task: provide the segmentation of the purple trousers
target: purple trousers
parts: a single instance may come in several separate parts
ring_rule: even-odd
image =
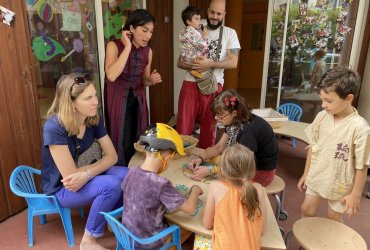
[[[103,235],[106,222],[104,216],[99,214],[99,212],[109,212],[123,205],[122,196],[121,184],[128,171],[128,167],[114,166],[101,174],[95,177],[84,185],[81,189],[76,192],[69,191],[63,187],[55,194],[61,206],[69,208],[80,207],[91,203],[91,206],[85,229],[86,232],[95,237],[99,237]]]

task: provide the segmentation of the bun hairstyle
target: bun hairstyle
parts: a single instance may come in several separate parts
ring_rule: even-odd
[[[253,220],[257,213],[257,216],[261,215],[261,212],[259,208],[259,196],[257,191],[252,181],[256,171],[254,153],[246,147],[240,144],[235,144],[231,146],[226,148],[222,154],[220,162],[222,174],[227,181],[231,182],[232,185],[239,187],[241,187],[241,196],[240,201],[243,208],[245,209],[248,219]]]
[[[228,89],[221,92],[215,97],[211,105],[211,110],[214,116],[218,114],[226,112],[231,113],[234,111],[237,111],[237,114],[233,121],[234,124],[239,124],[245,122],[250,121],[252,117],[251,109],[243,97],[239,95],[236,91],[232,89]]]

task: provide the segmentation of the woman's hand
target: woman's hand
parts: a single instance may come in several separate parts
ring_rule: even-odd
[[[88,174],[85,172],[76,172],[62,179],[61,181],[66,189],[73,192],[76,192],[86,184],[88,180]]]
[[[193,169],[193,175],[188,176],[192,179],[197,180],[198,180],[198,181],[209,175],[209,168],[207,167],[202,166],[198,166]]]
[[[195,155],[191,155],[189,158],[188,168],[192,170],[192,171],[201,164],[203,160],[200,156]]]
[[[131,42],[132,34],[131,32],[127,30],[123,30],[122,32],[121,39],[122,43],[123,43],[125,48],[127,48],[131,49],[132,44]]]
[[[158,83],[162,82],[161,76],[157,71],[155,68],[152,73],[150,75],[150,81],[154,84],[152,85],[156,85]]]

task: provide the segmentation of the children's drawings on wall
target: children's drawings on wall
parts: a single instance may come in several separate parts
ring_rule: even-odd
[[[50,60],[58,54],[65,54],[65,50],[64,49],[60,43],[47,36],[38,36],[33,39],[32,44],[32,48],[34,53],[38,60],[43,61],[45,62]]]
[[[81,10],[81,5],[79,4],[84,4],[88,1],[86,0],[74,0],[72,6],[69,7],[69,11],[76,13],[78,13],[82,18],[82,22],[85,23],[88,21],[88,18],[90,14],[90,11],[86,8],[83,10]]]
[[[61,29],[63,31],[69,31],[80,32],[81,30],[81,14],[77,12],[73,12],[68,10],[62,10],[63,26]]]
[[[37,4],[36,2],[35,4],[35,8],[37,13],[42,20],[46,22],[51,22],[51,21],[53,18],[53,10],[51,5],[48,0],[38,0]]]
[[[29,5],[33,5],[39,0],[26,0],[26,3]]]
[[[76,52],[80,53],[82,52],[84,47],[83,48],[83,43],[81,39],[74,39],[73,42],[73,49],[65,56],[61,58],[61,62],[63,62],[71,55],[76,51]]]
[[[115,39],[119,39],[121,36],[121,31],[123,23],[122,14],[122,10],[118,7],[113,10],[108,9],[104,14],[104,37],[107,39],[111,39],[111,38]]]

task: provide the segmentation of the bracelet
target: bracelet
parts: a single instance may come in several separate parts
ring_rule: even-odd
[[[202,163],[206,160],[200,155],[197,156],[202,160],[201,164]]]
[[[213,168],[213,170],[214,174],[218,174],[219,172],[219,167],[215,165]]]
[[[209,171],[209,175],[214,175],[215,174],[214,171],[213,166],[207,166]]]
[[[87,176],[87,180],[89,181],[93,179],[93,176],[86,170],[85,172]]]

